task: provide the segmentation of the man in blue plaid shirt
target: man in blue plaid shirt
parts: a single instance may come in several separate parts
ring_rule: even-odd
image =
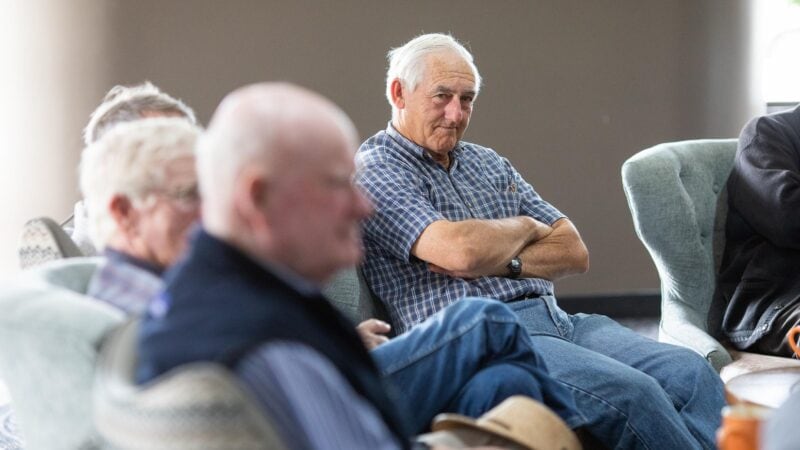
[[[601,315],[567,314],[557,306],[551,281],[588,270],[588,252],[572,222],[540,197],[507,160],[488,148],[462,141],[482,81],[470,53],[449,35],[429,34],[418,37],[389,53],[386,94],[393,111],[389,126],[364,142],[357,155],[357,181],[373,200],[377,212],[365,222],[366,276],[371,287],[387,306],[397,331],[402,332],[465,296],[483,296],[507,303],[521,318],[552,374],[574,393],[579,408],[589,420],[588,428],[609,448],[715,448],[715,435],[724,401],[721,381],[709,364],[692,351],[651,341]]]

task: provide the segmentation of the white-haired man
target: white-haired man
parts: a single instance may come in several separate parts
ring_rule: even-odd
[[[88,295],[108,302],[130,313],[139,313],[143,311],[149,297],[161,287],[161,274],[185,252],[188,228],[199,218],[199,203],[195,167],[194,148],[200,129],[183,118],[158,118],[119,124],[85,149],[82,155],[80,170],[81,188],[90,219],[89,228],[94,244],[107,258],[95,273],[88,287]]]
[[[151,83],[148,81],[134,86],[125,86],[117,85],[110,89],[99,106],[94,110],[87,125],[84,130],[83,136],[85,145],[89,146],[118,124],[144,119],[162,117],[175,117],[182,118],[192,125],[197,123],[194,111],[182,101],[167,94]],[[84,202],[80,201],[75,204],[73,216],[64,224],[64,228],[85,256],[90,256],[96,254],[98,249],[94,247],[88,229],[87,213]]]
[[[364,188],[375,204],[376,214],[365,223],[365,275],[373,291],[386,303],[394,325],[402,332],[465,296],[491,297],[505,303],[517,312],[554,377],[572,389],[580,410],[590,419],[587,428],[609,448],[713,448],[724,401],[720,379],[704,359],[689,350],[650,341],[600,315],[569,315],[557,306],[551,281],[588,270],[588,252],[574,225],[563,214],[541,198],[508,161],[489,148],[462,141],[482,82],[470,52],[449,35],[427,33],[390,52],[385,91],[393,112],[389,126],[364,142],[357,155],[357,183]]]
[[[361,256],[360,221],[371,212],[371,206],[352,182],[356,136],[354,126],[342,111],[323,97],[292,85],[264,83],[235,90],[220,105],[198,148],[198,168],[203,204],[203,229],[195,236],[188,256],[166,276],[166,290],[153,301],[142,323],[137,379],[147,382],[177,366],[201,360],[219,361],[230,367],[251,390],[292,448],[370,449],[406,447],[409,433],[425,429],[433,415],[458,402],[465,392],[486,393],[488,389],[472,380],[490,381],[480,374],[517,374],[523,377],[493,379],[494,383],[541,398],[575,426],[584,419],[573,411],[570,395],[553,384],[542,371],[523,328],[505,306],[477,299],[466,302],[367,353],[353,327],[321,295],[319,289],[334,273],[358,263]],[[381,381],[396,385],[403,392],[391,402]]]

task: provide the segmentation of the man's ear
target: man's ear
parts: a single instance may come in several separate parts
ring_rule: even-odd
[[[122,194],[114,194],[109,201],[108,208],[113,219],[116,222],[118,229],[123,230],[126,234],[136,227],[138,219],[138,214],[131,201],[128,197]]]
[[[240,219],[251,227],[261,227],[266,215],[264,211],[267,205],[269,193],[266,179],[264,178],[263,174],[250,170],[244,170],[237,178],[234,195],[234,207]]]
[[[396,109],[403,109],[405,106],[405,93],[403,84],[399,78],[392,79],[390,86],[390,90],[392,102]]]

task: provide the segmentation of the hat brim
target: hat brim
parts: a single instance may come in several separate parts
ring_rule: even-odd
[[[511,441],[526,448],[531,448],[529,443],[523,442],[504,428],[491,422],[486,421],[479,423],[474,419],[466,416],[450,413],[444,413],[437,416],[432,427],[433,432],[442,431],[447,431],[462,427],[470,428],[484,432],[488,432],[494,435]]]
[[[580,442],[574,432],[554,413],[550,409],[538,402],[528,402],[526,408],[532,413],[531,417],[535,417],[527,431],[533,431],[525,436],[519,436],[502,423],[496,422],[490,418],[475,419],[458,414],[446,413],[437,415],[432,426],[432,431],[445,431],[463,427],[479,430],[510,441],[527,448],[535,450],[550,449],[561,449],[570,450],[582,448]]]

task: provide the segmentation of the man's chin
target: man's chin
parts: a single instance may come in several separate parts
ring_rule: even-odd
[[[448,136],[448,137],[441,139],[437,141],[434,149],[432,149],[435,153],[442,154],[450,152],[454,148],[458,141],[458,139],[453,137]]]

